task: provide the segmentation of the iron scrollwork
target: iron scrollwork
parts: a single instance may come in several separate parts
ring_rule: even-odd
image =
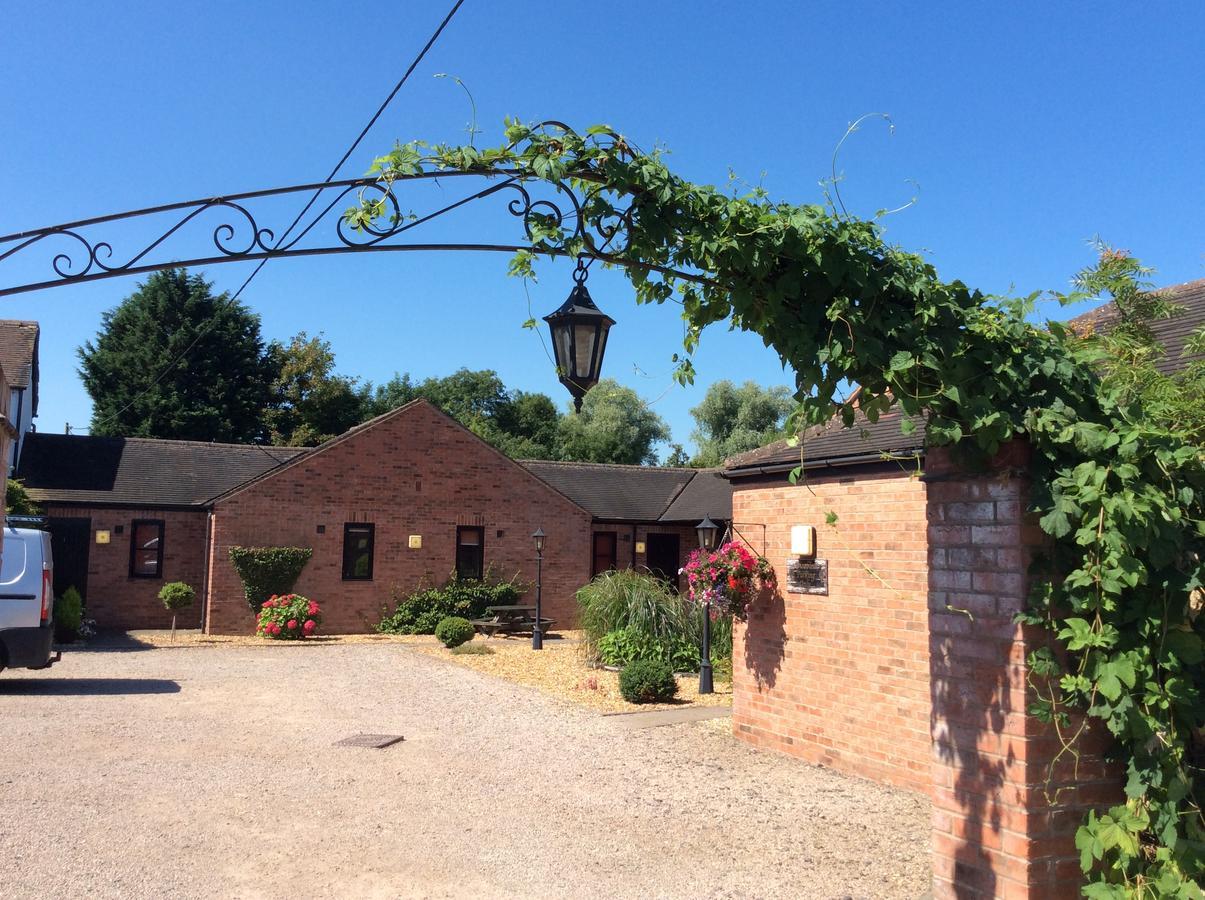
[[[624,247],[618,245],[630,219],[630,211],[613,215],[590,215],[583,211],[598,208],[596,193],[575,189],[569,182],[540,182],[518,171],[486,172],[444,171],[400,176],[387,181],[365,178],[289,186],[152,207],[0,236],[0,277],[45,247],[61,247],[53,242],[63,238],[73,245],[52,255],[48,267],[55,277],[27,278],[16,283],[0,283],[0,296],[185,265],[205,265],[279,257],[387,250],[493,250],[511,252],[522,248],[549,255],[622,253]],[[496,194],[510,195],[504,208],[522,224],[522,237],[515,243],[403,243],[395,239],[456,210]],[[447,181],[484,180],[486,185],[424,214],[404,213],[398,195],[407,182]],[[257,203],[312,191],[307,214],[284,231],[261,224],[255,209]],[[128,222],[141,227],[157,227],[155,237],[138,241],[136,250],[117,257],[115,237],[96,235],[104,226]],[[207,242],[181,259],[178,253],[168,258],[164,245],[174,237],[187,238],[200,221],[219,212],[228,215],[209,231]],[[346,216],[347,208],[366,199],[379,201],[384,214],[355,228]],[[165,226],[162,219],[175,215]]]

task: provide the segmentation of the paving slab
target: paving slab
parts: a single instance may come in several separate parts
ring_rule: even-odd
[[[660,710],[645,712],[623,713],[608,713],[607,717],[623,728],[632,730],[656,727],[728,717],[731,716],[731,706],[692,706],[679,709]]]

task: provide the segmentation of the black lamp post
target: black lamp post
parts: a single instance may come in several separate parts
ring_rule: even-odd
[[[554,312],[544,317],[550,328],[554,356],[559,378],[573,396],[575,409],[580,412],[583,395],[598,382],[609,329],[615,321],[598,309],[585,286],[588,273],[583,261],[580,257],[573,275],[575,285],[565,303]]]
[[[532,631],[532,650],[542,650],[542,633],[541,620],[542,610],[541,606],[542,594],[542,558],[545,542],[545,534],[540,527],[532,534],[537,556],[537,573],[535,619]]]
[[[710,652],[710,601],[711,595],[709,590],[705,603],[703,625],[699,685],[699,694],[713,694],[713,676]],[[700,548],[706,552],[714,551],[719,528],[708,516],[696,526]]]

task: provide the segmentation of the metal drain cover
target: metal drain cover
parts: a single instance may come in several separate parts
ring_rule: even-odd
[[[388,747],[404,740],[403,736],[399,735],[373,734],[360,734],[348,737],[336,742],[335,746],[381,749]]]

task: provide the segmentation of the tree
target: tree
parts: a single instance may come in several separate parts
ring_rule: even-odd
[[[670,453],[667,455],[663,464],[670,467],[689,467],[691,464],[690,458],[682,444],[676,443],[670,444]]]
[[[116,308],[102,313],[102,325],[96,339],[77,349],[84,386],[93,402],[91,434],[238,442],[259,441],[265,437],[263,414],[270,402],[273,367],[261,339],[259,317],[224,293],[214,297],[209,282],[180,268],[155,273]]]
[[[23,482],[10,478],[6,482],[6,514],[16,516],[35,516],[43,514],[40,506],[31,499]]]
[[[739,387],[726,379],[714,383],[709,387],[702,402],[690,411],[698,426],[691,436],[699,449],[693,464],[697,466],[717,466],[732,455],[763,446],[782,436],[783,421],[793,407],[788,388],[781,386],[764,388],[749,380]]]
[[[560,420],[560,456],[565,460],[629,464],[655,464],[657,460],[654,444],[670,440],[670,431],[664,422],[635,391],[611,379],[603,379],[585,395],[580,413],[567,415]]]
[[[273,384],[273,404],[267,411],[265,417],[272,443],[290,446],[314,446],[353,427],[364,418],[364,397],[357,389],[353,379],[333,374],[335,357],[330,344],[319,335],[311,338],[303,331],[292,338],[288,345],[273,343],[269,348],[269,355],[278,374]]]
[[[416,384],[408,374],[393,377],[390,381],[373,389],[369,384],[361,393],[366,418],[378,415],[418,398],[423,398],[448,414],[483,439],[513,458],[556,459],[558,446],[557,426],[560,416],[551,398],[544,394],[508,390],[495,371],[462,369],[443,378],[428,378]]]

